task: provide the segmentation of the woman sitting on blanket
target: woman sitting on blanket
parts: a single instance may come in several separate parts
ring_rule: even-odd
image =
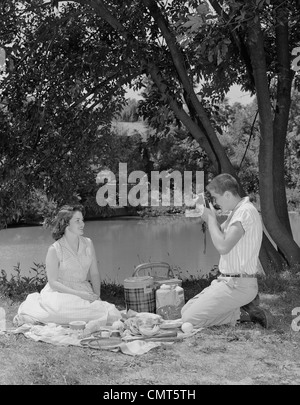
[[[110,324],[122,317],[115,305],[100,300],[100,275],[98,269],[96,256],[93,243],[89,238],[83,236],[84,222],[84,210],[81,205],[71,206],[67,205],[61,208],[55,220],[52,235],[55,241],[49,248],[46,257],[46,270],[48,282],[41,292],[29,294],[26,299],[19,307],[18,313],[14,319],[14,324],[19,326],[25,323],[48,323],[67,324],[71,321],[78,320],[84,321],[97,320],[101,321],[103,325]]]

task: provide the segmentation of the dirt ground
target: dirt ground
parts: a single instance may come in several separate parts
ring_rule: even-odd
[[[114,386],[129,385],[133,386],[144,385],[149,387],[166,385],[175,387],[197,385],[300,385],[300,332],[294,331],[291,327],[292,316],[286,301],[281,305],[281,297],[261,295],[262,305],[271,309],[276,321],[272,329],[266,330],[257,325],[245,324],[234,327],[217,327],[203,330],[194,336],[172,344],[164,344],[143,355],[133,357],[122,353],[87,348],[54,346],[43,342],[35,342],[22,335],[5,334],[0,336],[0,385],[97,385]],[[0,306],[4,306],[7,312],[7,328],[13,328],[12,320],[17,310],[17,304],[9,304],[0,301]]]

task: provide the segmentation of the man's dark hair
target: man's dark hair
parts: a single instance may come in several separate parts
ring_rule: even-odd
[[[221,173],[223,174],[218,175],[212,179],[206,188],[208,192],[212,192],[213,191],[218,194],[223,195],[226,191],[230,191],[233,195],[239,195],[239,185],[236,179],[231,175],[227,173]]]

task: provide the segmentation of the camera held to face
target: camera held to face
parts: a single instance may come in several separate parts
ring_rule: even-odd
[[[211,196],[211,195],[207,190],[204,194],[205,206],[208,208],[210,208],[209,204],[210,202],[213,206],[215,210],[221,210],[221,207],[217,204],[216,203],[215,197]]]

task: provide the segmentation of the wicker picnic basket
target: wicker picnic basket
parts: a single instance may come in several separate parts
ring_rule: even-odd
[[[126,309],[131,309],[138,312],[150,312],[155,313],[156,309],[156,298],[155,291],[163,284],[169,284],[181,286],[182,282],[181,280],[175,277],[174,272],[170,265],[165,262],[150,262],[146,263],[143,263],[134,268],[133,276],[124,280],[124,293]],[[163,270],[167,274],[164,276],[160,275]]]

